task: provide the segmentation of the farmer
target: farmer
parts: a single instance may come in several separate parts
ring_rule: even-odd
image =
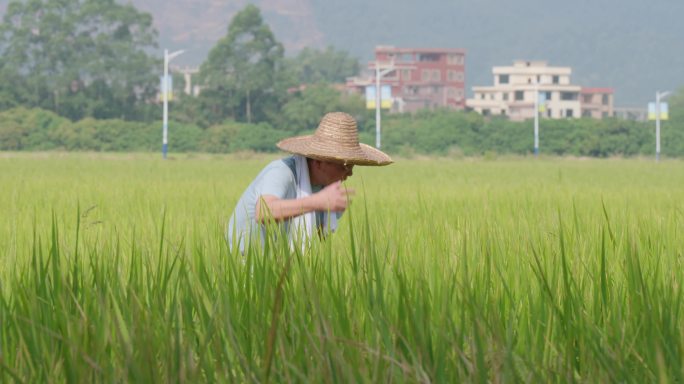
[[[259,239],[263,241],[266,231],[266,224],[273,222],[280,224],[276,227],[289,238],[290,244],[311,238],[314,232],[324,236],[328,231],[334,232],[337,226],[337,220],[348,206],[353,191],[345,188],[341,183],[352,175],[354,165],[380,166],[392,163],[391,157],[381,151],[359,142],[356,121],[350,114],[332,111],[324,116],[314,134],[285,139],[277,143],[277,147],[294,155],[271,162],[256,177],[241,196],[229,220],[227,235],[228,244],[232,249],[237,246],[242,253],[248,241]]]

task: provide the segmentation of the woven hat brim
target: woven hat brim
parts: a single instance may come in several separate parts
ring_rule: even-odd
[[[302,136],[285,139],[277,143],[277,147],[288,152],[319,160],[343,162],[353,165],[374,166],[382,166],[394,163],[390,156],[377,149],[362,143],[352,147],[342,147],[335,143],[320,140],[313,135]]]

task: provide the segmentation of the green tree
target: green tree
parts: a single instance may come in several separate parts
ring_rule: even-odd
[[[336,50],[330,46],[323,51],[310,48],[305,48],[298,53],[294,58],[287,59],[287,64],[289,69],[295,76],[299,83],[308,84],[319,83],[323,82],[328,83],[344,83],[346,79],[359,73],[359,63],[357,59],[350,56],[347,52]]]
[[[309,86],[293,95],[282,108],[283,121],[279,124],[279,128],[294,132],[305,130],[310,130],[315,128],[324,114],[333,111],[343,111],[351,114],[361,120],[364,114],[365,103],[363,98],[359,95],[354,94],[350,95],[345,94],[339,90],[325,84],[316,84],[318,85]]]
[[[200,69],[200,80],[204,85],[201,97],[205,106],[212,112],[212,122],[219,122],[229,118],[250,123],[253,121],[266,120],[272,110],[277,109],[279,103],[285,96],[283,61],[284,50],[282,44],[276,40],[268,25],[264,24],[259,9],[253,5],[248,5],[233,18],[228,28],[227,35],[214,46]]]
[[[59,116],[52,112],[39,109],[29,109],[22,107],[1,111],[0,114],[0,150],[49,150],[58,147],[51,138],[56,130],[61,126],[68,122],[68,120]]]
[[[75,120],[87,116],[99,118],[110,118],[115,117],[129,119],[141,118],[144,103],[154,96],[158,82],[155,68],[158,63],[148,55],[147,50],[156,46],[157,32],[153,29],[151,15],[140,12],[130,5],[122,5],[112,0],[28,0],[9,3],[0,28],[0,54],[3,58],[0,70],[0,78],[14,80],[0,83],[0,106],[11,106],[10,100],[17,100],[24,105],[48,109]]]

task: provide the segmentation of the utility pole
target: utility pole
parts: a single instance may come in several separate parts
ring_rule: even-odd
[[[168,96],[172,90],[171,89],[171,82],[169,79],[168,70],[169,62],[174,58],[178,56],[184,52],[184,50],[179,50],[169,54],[168,49],[164,49],[164,72],[161,84],[162,84],[161,88],[163,100],[163,129],[162,152],[163,158],[167,159],[168,143]]]
[[[539,83],[535,82],[534,93],[534,154],[537,158],[539,154],[539,93],[538,84]]]
[[[660,152],[661,148],[660,143],[660,131],[661,109],[661,100],[668,96],[671,92],[667,91],[665,92],[656,92],[655,114],[656,128],[656,162],[659,162],[660,158]]]
[[[376,148],[379,149],[381,148],[381,99],[380,78],[391,72],[395,69],[393,62],[392,62],[385,66],[385,69],[381,70],[380,62],[376,60],[375,62],[376,94],[375,92],[376,100],[375,104],[376,114]]]

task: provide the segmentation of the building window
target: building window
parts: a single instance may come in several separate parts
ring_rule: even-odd
[[[447,77],[448,81],[453,82],[462,82],[463,80],[463,72],[452,70],[448,70],[447,73]]]
[[[507,93],[503,93],[503,99],[504,101],[508,101],[509,97],[509,94]]]
[[[485,116],[490,116],[490,110],[488,109],[483,109],[482,111],[482,115]]]
[[[508,74],[501,74],[503,75],[499,75],[499,84],[509,84],[510,79]]]
[[[520,101],[524,100],[524,91],[515,91],[515,99],[516,101]]]
[[[417,88],[413,86],[405,86],[404,89],[404,93],[408,95],[413,95],[417,94]]]
[[[561,92],[560,97],[561,95],[561,100],[566,101],[570,101],[577,100],[578,98],[578,93],[576,92]]]
[[[432,80],[435,81],[441,81],[441,74],[440,70],[433,70],[432,73]]]
[[[559,84],[559,76],[556,75],[552,77],[552,80],[553,84]]]
[[[552,116],[552,111],[551,109],[547,109],[547,117],[551,118]]]
[[[399,55],[399,60],[405,62],[412,62],[414,61],[413,56],[411,53],[404,53]]]
[[[571,118],[573,117],[573,110],[571,109],[567,109],[566,112],[566,117]]]
[[[402,79],[406,80],[410,80],[411,78],[411,70],[409,69],[402,69]]]
[[[458,65],[463,64],[463,56],[459,54],[448,54],[447,59],[448,64],[453,64]]]
[[[439,61],[441,56],[440,54],[432,53],[426,53],[422,54],[418,54],[418,61],[425,62],[434,62]]]
[[[609,95],[605,94],[602,97],[602,104],[605,105],[609,105]]]
[[[586,95],[586,94],[582,96],[583,102],[583,103],[588,104],[592,102],[593,95]]]
[[[591,117],[591,111],[587,109],[586,109],[582,111],[582,117]]]
[[[424,69],[421,73],[421,77],[422,81],[429,81],[431,76],[431,71],[429,70]]]
[[[546,92],[545,93],[545,98],[547,101],[551,101],[552,97],[552,92],[548,91]]]
[[[396,70],[395,70],[390,71],[390,72],[383,76],[383,78],[388,79],[397,79],[398,74]]]

